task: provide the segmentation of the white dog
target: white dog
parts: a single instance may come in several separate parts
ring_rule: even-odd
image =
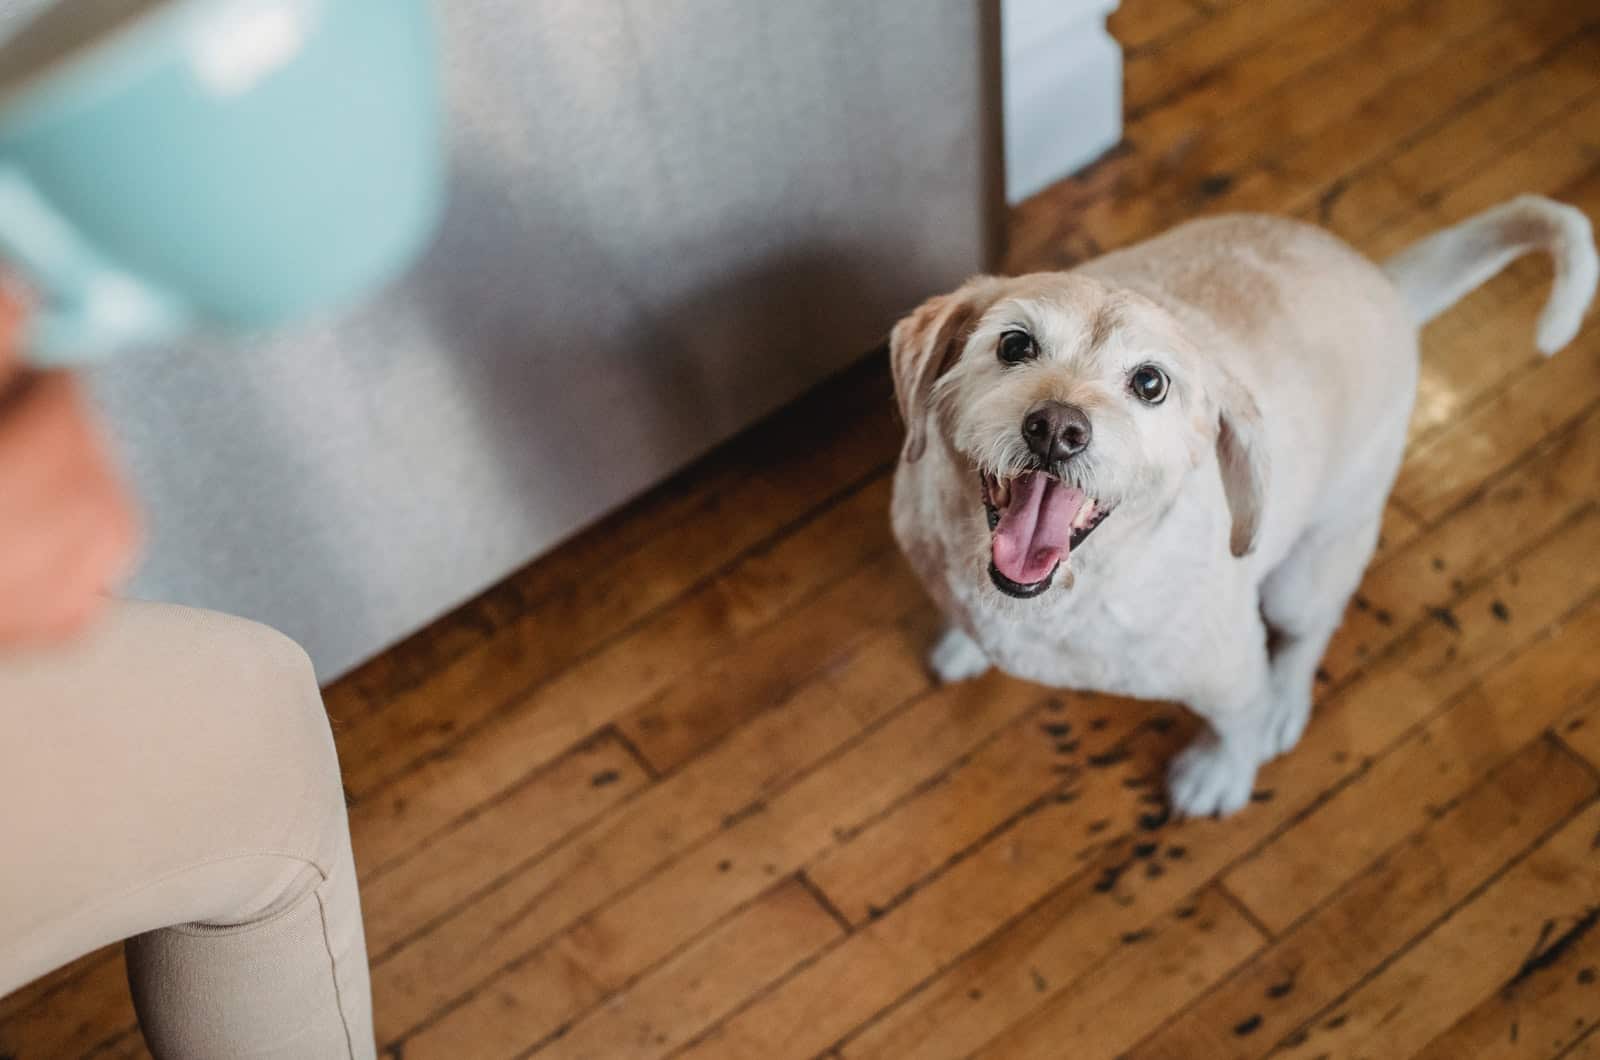
[[[991,666],[1048,685],[1183,702],[1209,725],[1170,765],[1167,785],[1173,811],[1189,816],[1230,813],[1246,805],[1259,764],[1295,745],[1308,721],[1315,669],[1374,550],[1385,502],[1401,461],[1418,378],[1418,327],[1528,250],[1546,250],[1556,261],[1554,290],[1538,325],[1537,346],[1548,355],[1574,338],[1596,286],[1597,262],[1589,222],[1577,209],[1525,196],[1414,244],[1381,269],[1321,229],[1282,219],[1237,215],[1201,220],[1063,273],[978,278],[923,305],[893,329],[890,346],[896,390],[908,432],[894,484],[892,514],[895,536],[951,624],[932,654],[932,667],[945,681],[974,676]]]

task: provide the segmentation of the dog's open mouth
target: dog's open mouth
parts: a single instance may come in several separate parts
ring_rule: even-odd
[[[1044,471],[1031,470],[1005,480],[986,473],[980,474],[983,499],[991,534],[990,578],[1000,591],[1016,598],[1035,598],[1049,588],[1059,567],[1111,511],[1079,489]]]

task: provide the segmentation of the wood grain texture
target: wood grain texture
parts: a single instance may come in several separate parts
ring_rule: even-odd
[[[1266,938],[1229,898],[1214,886],[1152,925],[1123,936],[1128,958],[1108,961],[1072,981],[1042,1006],[972,1054],[980,1060],[1057,1060],[1069,1049],[1073,1055],[1114,1056],[1134,1044],[1146,1029],[1177,1013],[1206,985],[1222,977],[1261,948]]]
[[[1253,805],[1229,822],[1168,820],[1160,771],[1195,726],[1177,707],[1045,690],[995,675],[956,688],[934,688],[923,660],[939,622],[894,548],[885,517],[899,432],[886,365],[869,360],[326,691],[351,792],[381,1043],[392,1057],[880,1060],[1143,1057],[1540,1057],[1600,1060],[1600,801],[1600,328],[1593,316],[1572,348],[1543,361],[1531,341],[1551,270],[1529,259],[1499,275],[1424,331],[1419,402],[1380,549],[1324,661],[1316,714],[1300,748],[1262,769]],[[1600,9],[1567,0],[1124,0],[1110,24],[1127,46],[1127,135],[1104,160],[1013,210],[1007,268],[1059,268],[1207,212],[1262,209],[1322,223],[1379,260],[1428,232],[1524,191],[1560,196],[1600,218]],[[0,1001],[0,1058],[148,1058],[134,1024],[119,953],[104,949]]]
[[[1337,1002],[1459,904],[1471,908],[1478,889],[1594,797],[1596,779],[1550,741],[1539,740],[1480,785],[1457,806],[1384,853],[1335,898],[1277,940],[1265,953],[1152,1038],[1130,1052],[1133,1058],[1242,1058],[1269,1055],[1275,1042],[1312,1050],[1298,1055],[1315,1056],[1325,1048],[1325,1022],[1310,1032],[1305,1024],[1327,1011],[1329,1023],[1347,1013]],[[1433,967],[1437,980],[1454,979],[1459,970],[1453,965]],[[1373,991],[1374,1004],[1401,996]],[[1397,1051],[1366,1055],[1412,1055]]]
[[[1553,1055],[1576,1034],[1592,1026],[1600,1010],[1594,1006],[1594,991],[1566,1003],[1578,1007],[1580,1019],[1553,1026],[1561,1004],[1542,995],[1553,978],[1574,978],[1594,955],[1595,898],[1600,892],[1600,852],[1593,847],[1600,824],[1600,807],[1592,806],[1503,873],[1471,901],[1403,951],[1375,975],[1327,1008],[1302,1039],[1297,1034],[1270,1055],[1277,1057],[1352,1057],[1382,1051],[1388,1055],[1414,1056],[1483,1004],[1498,1000],[1504,1007],[1488,1020],[1504,1019],[1504,1041],[1527,1008],[1529,1040],[1518,1040],[1513,1055]],[[1460,1036],[1440,1044],[1446,1056],[1483,1055],[1476,1050],[1456,1052],[1449,1050],[1467,1046],[1483,1032],[1483,1027],[1462,1027]],[[1537,1011],[1537,1001],[1546,1001],[1554,1011]]]
[[[1593,606],[1479,681],[1445,711],[1408,736],[1300,822],[1224,875],[1224,883],[1272,930],[1281,932],[1344,885],[1347,867],[1363,865],[1411,831],[1441,814],[1462,797],[1463,786],[1491,769],[1558,720],[1574,700],[1600,685],[1600,607]]]

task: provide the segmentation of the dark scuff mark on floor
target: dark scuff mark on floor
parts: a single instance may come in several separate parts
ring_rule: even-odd
[[[1433,606],[1428,608],[1428,615],[1452,632],[1460,633],[1461,627],[1458,618],[1450,608]]]
[[[1138,819],[1138,827],[1144,831],[1155,831],[1166,825],[1170,819],[1170,809],[1164,806],[1158,812],[1142,814]]]
[[[1121,877],[1127,870],[1133,862],[1123,862],[1104,869],[1100,877],[1094,885],[1094,890],[1098,893],[1108,893],[1113,891]]]
[[[1106,768],[1128,760],[1131,756],[1127,748],[1118,746],[1100,754],[1088,756],[1087,762],[1091,767],[1100,768]]]
[[[1510,991],[1533,976],[1557,963],[1563,955],[1587,935],[1600,921],[1600,905],[1589,908],[1567,931],[1545,944],[1553,929],[1553,921],[1546,921],[1533,951],[1513,978],[1507,983],[1506,990]]]

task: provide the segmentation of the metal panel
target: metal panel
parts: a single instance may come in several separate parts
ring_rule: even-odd
[[[212,607],[268,621],[307,644],[325,678],[337,674],[517,567],[865,352],[904,309],[993,260],[1000,180],[995,5],[964,0],[790,0],[449,0],[443,6],[454,123],[453,200],[437,246],[404,284],[354,317],[241,347],[200,344],[122,361],[100,372],[96,382],[154,523],[150,554],[133,593]]]

